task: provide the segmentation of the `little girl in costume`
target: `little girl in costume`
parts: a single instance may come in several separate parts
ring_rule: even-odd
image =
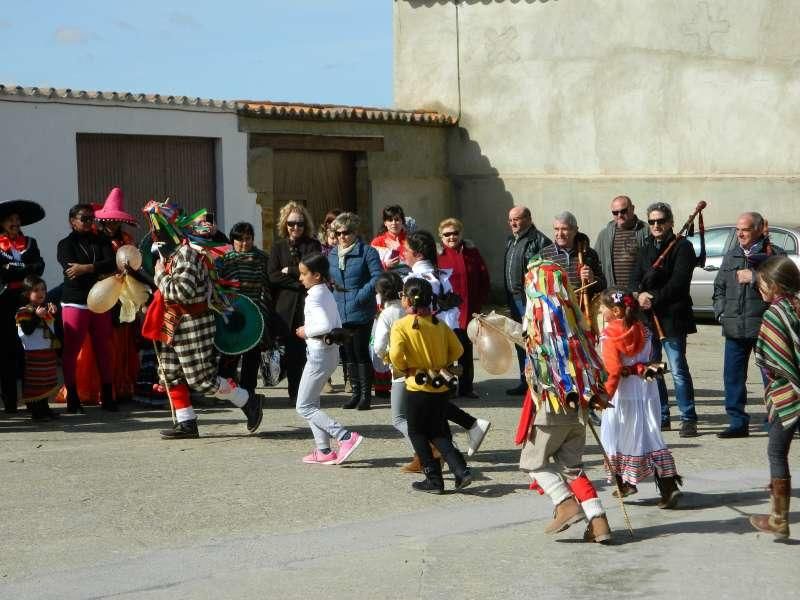
[[[23,296],[28,302],[16,312],[16,321],[18,334],[25,352],[25,366],[22,390],[22,400],[28,408],[34,421],[46,421],[59,416],[49,408],[48,399],[58,391],[57,360],[56,350],[60,344],[54,332],[54,325],[57,308],[53,303],[45,303],[47,290],[45,282],[37,276],[27,276],[23,283]]]
[[[633,296],[616,287],[602,292],[601,303],[606,325],[601,334],[602,356],[608,376],[605,385],[606,392],[611,398],[611,406],[603,411],[600,436],[611,463],[606,466],[615,478],[623,496],[635,494],[639,482],[653,473],[661,496],[658,506],[663,509],[675,507],[681,495],[677,485],[683,483],[676,471],[674,459],[662,437],[660,429],[660,401],[655,378],[661,365],[648,363],[651,350],[650,332],[644,325],[641,313]]]
[[[302,459],[304,463],[330,465],[343,463],[361,443],[364,438],[359,433],[348,430],[320,409],[320,395],[324,386],[339,363],[339,349],[337,343],[327,343],[326,336],[341,328],[342,324],[334,297],[329,287],[329,260],[319,252],[306,255],[299,264],[299,280],[307,290],[304,309],[305,323],[294,331],[298,337],[307,341],[307,360],[299,383],[296,407],[297,412],[308,421],[317,447]],[[338,452],[331,447],[332,438],[339,441]]]
[[[391,328],[389,351],[390,361],[395,369],[406,374],[405,380],[407,404],[408,434],[415,451],[419,457],[426,480],[411,484],[415,490],[438,494],[444,493],[444,485],[440,462],[434,457],[430,444],[437,448],[455,476],[455,488],[459,491],[471,483],[472,475],[461,452],[454,446],[446,415],[449,389],[446,385],[435,386],[431,374],[437,374],[457,360],[464,351],[457,337],[449,327],[432,315],[430,307],[433,301],[433,293],[430,283],[424,279],[412,278],[404,283],[402,302],[404,307],[409,314],[398,321]]]

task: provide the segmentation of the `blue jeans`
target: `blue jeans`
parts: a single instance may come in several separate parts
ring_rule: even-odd
[[[670,337],[659,341],[654,335],[652,345],[651,361],[662,361],[662,346],[672,375],[677,404],[680,411],[682,421],[697,421],[697,415],[695,409],[695,403],[693,382],[686,359],[686,336]],[[661,422],[669,421],[670,415],[667,389],[663,378],[657,379],[661,408]]]
[[[525,300],[517,298],[507,291],[507,304],[510,310],[511,318],[521,323],[522,322],[525,309]],[[514,343],[514,345],[518,359],[520,374],[520,379],[523,384],[527,385],[526,379],[524,373],[526,358],[526,354],[524,350]]]
[[[747,429],[750,419],[749,415],[745,411],[747,400],[747,392],[746,385],[749,359],[755,344],[756,339],[741,339],[725,338],[723,374],[725,393],[725,409],[730,421],[728,426],[732,429]],[[762,381],[766,387],[766,378],[762,371]]]

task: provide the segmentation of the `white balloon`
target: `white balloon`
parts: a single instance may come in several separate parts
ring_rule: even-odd
[[[111,309],[117,302],[123,287],[123,281],[119,277],[111,276],[95,283],[89,292],[87,299],[87,305],[90,310],[96,313],[104,313]]]
[[[140,269],[142,264],[142,255],[138,248],[132,245],[123,245],[117,250],[116,257],[116,263],[119,270],[123,271],[126,264],[133,270],[136,271]]]
[[[500,333],[482,325],[480,328],[475,346],[479,354],[483,367],[489,374],[498,375],[504,374],[511,368],[514,358],[514,350],[511,343]]]

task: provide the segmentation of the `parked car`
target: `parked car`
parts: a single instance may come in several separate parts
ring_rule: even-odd
[[[691,292],[694,314],[701,317],[713,317],[713,283],[724,256],[737,242],[735,231],[735,225],[720,225],[707,228],[705,233],[706,247],[706,263],[704,267],[695,267],[691,283]],[[782,248],[793,261],[800,266],[800,255],[797,251],[800,247],[800,226],[794,225],[781,225],[775,226],[769,224],[769,234],[771,243]],[[700,236],[696,234],[686,239],[692,242],[696,255],[700,253]]]

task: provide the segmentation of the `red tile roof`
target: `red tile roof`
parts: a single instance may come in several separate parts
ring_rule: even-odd
[[[301,120],[334,121],[402,123],[421,125],[447,126],[456,124],[457,120],[453,116],[429,110],[408,110],[355,106],[279,102],[244,100],[238,100],[239,113],[245,116],[252,116],[277,119],[294,119]]]

